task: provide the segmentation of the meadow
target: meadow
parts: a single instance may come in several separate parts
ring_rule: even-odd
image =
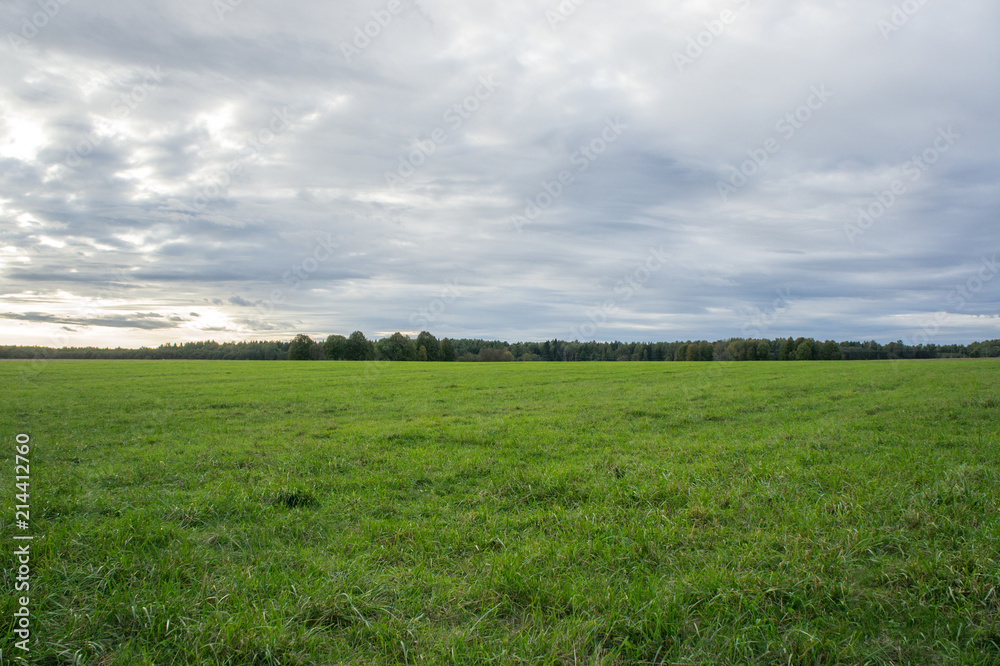
[[[32,664],[1000,664],[1000,438],[1000,361],[965,361],[725,363],[402,363],[153,361],[56,361],[24,376],[25,363],[0,363],[4,520],[1,526],[5,664],[15,656],[14,474],[15,434],[31,436]]]

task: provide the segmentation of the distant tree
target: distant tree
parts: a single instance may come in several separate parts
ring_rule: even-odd
[[[380,340],[375,345],[378,357],[383,360],[396,361],[412,361],[417,359],[417,351],[411,339],[398,331],[391,336]]]
[[[427,350],[425,345],[420,345],[417,352],[417,361],[428,361],[428,355]]]
[[[905,358],[905,346],[901,340],[899,341],[887,343],[883,348],[885,353],[885,358],[892,359]]]
[[[345,360],[357,361],[374,360],[375,355],[373,343],[367,339],[361,331],[355,331],[348,337],[345,353]]]
[[[483,347],[479,352],[477,358],[478,361],[489,362],[505,362],[514,360],[512,353],[507,349],[499,349],[488,347]]]
[[[761,340],[757,346],[757,360],[771,360],[771,346],[769,342],[765,340]]]
[[[415,343],[418,349],[423,346],[426,351],[426,358],[422,360],[435,361],[440,360],[440,344],[436,337],[426,331],[421,331],[418,336]]]
[[[805,340],[796,347],[795,358],[797,360],[812,360],[813,356],[813,343],[807,340]]]
[[[298,334],[293,340],[289,347],[288,356],[288,360],[312,360],[312,352],[314,344],[313,340],[309,336],[302,334]]]
[[[329,336],[323,344],[323,353],[325,358],[329,360],[343,360],[346,358],[348,343],[348,339],[341,335],[334,334]]]
[[[681,344],[675,349],[674,356],[674,361],[687,361],[687,350],[689,345],[685,344]]]
[[[452,341],[447,338],[443,338],[440,343],[440,360],[450,362],[455,361],[456,356]]]
[[[712,361],[715,356],[715,349],[712,343],[705,341],[698,341],[686,345],[686,349],[683,358],[678,357],[677,360],[696,361]],[[720,355],[726,353],[724,343]]]
[[[795,349],[793,340],[789,337],[781,342],[779,350],[779,360],[785,361],[792,360]]]
[[[842,356],[840,346],[837,342],[827,339],[819,349],[819,360],[841,360]]]

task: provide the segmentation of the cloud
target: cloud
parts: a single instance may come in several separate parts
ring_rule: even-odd
[[[144,330],[154,330],[175,328],[182,319],[176,318],[170,318],[166,321],[160,320],[161,316],[154,313],[135,313],[128,316],[107,316],[84,318],[72,318],[35,312],[20,313],[0,313],[0,318],[32,322],[52,324],[64,324],[72,326],[90,326],[116,328],[128,328]],[[75,329],[62,326],[63,330],[72,331]]]
[[[737,337],[785,291],[793,303],[768,325],[767,334],[893,340],[911,334],[913,323],[941,311],[955,315],[935,342],[999,336],[1000,281],[990,281],[958,310],[948,295],[1000,246],[995,214],[1000,204],[1000,128],[992,120],[1000,110],[1000,48],[991,31],[1000,19],[1000,5],[972,0],[955,9],[930,3],[887,32],[893,6],[852,0],[830,4],[718,2],[586,4],[510,2],[500,6],[432,0],[409,2],[386,25],[364,31],[385,2],[303,3],[279,7],[242,3],[220,14],[212,3],[182,0],[158,7],[113,0],[67,5],[15,49],[7,39],[0,83],[0,267],[4,288],[2,339],[30,344],[58,325],[99,327],[110,345],[184,341],[211,329],[245,337],[409,330],[417,318],[438,335],[523,339],[567,338],[590,322],[595,338],[632,340]],[[0,19],[15,36],[39,9],[30,0],[15,0],[0,9]],[[898,180],[906,186],[861,235],[848,231]],[[644,280],[634,277],[651,250],[664,246],[671,259]],[[947,128],[961,136],[931,161],[922,159]],[[53,304],[85,301],[94,312],[68,316]],[[203,329],[178,320],[195,307],[201,310]],[[432,308],[449,284],[459,284],[461,295]],[[617,120],[623,128],[612,142],[604,131]],[[718,183],[742,183],[723,198]],[[621,283],[636,280],[626,300]]]

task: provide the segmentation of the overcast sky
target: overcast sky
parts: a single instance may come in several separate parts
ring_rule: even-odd
[[[1000,5],[994,0],[654,1],[618,0],[467,2],[440,0],[337,1],[181,0],[154,3],[119,0],[12,0],[1,4],[0,155],[0,344],[132,346],[191,340],[288,339],[299,331],[318,337],[360,329],[373,339],[397,331],[495,339],[667,340],[794,336],[949,343],[1000,337],[1000,226]]]

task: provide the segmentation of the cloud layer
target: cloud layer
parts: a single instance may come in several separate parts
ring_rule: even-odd
[[[0,75],[0,334],[4,343],[117,346],[201,339],[285,338],[362,330],[371,336],[428,329],[440,336],[533,340],[551,338],[647,340],[800,335],[846,339],[911,340],[920,332],[941,343],[1000,337],[1000,281],[991,267],[999,247],[1000,45],[994,37],[1000,6],[987,0],[970,0],[957,7],[936,3],[842,0],[822,4],[741,0],[607,3],[578,0],[489,4],[422,0],[268,5],[237,0],[181,0],[156,6],[118,1],[7,2],[0,10],[5,65]]]

